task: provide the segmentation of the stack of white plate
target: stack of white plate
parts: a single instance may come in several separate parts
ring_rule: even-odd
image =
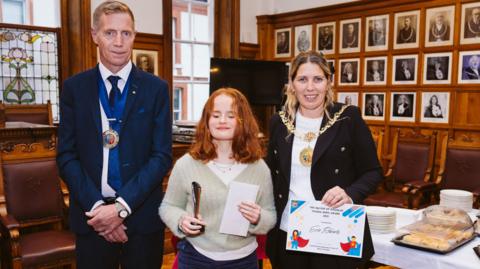
[[[440,205],[464,210],[468,212],[472,210],[473,198],[473,194],[470,192],[462,190],[452,189],[445,189],[440,191]]]
[[[367,206],[367,213],[370,229],[372,233],[391,233],[395,231],[396,225],[396,212],[394,209],[382,207],[374,206]]]

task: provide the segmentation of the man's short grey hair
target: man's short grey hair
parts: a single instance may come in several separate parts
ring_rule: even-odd
[[[105,1],[96,8],[93,14],[93,23],[92,25],[93,29],[98,29],[99,25],[100,18],[103,14],[108,15],[118,13],[124,13],[128,14],[131,18],[133,23],[133,28],[134,27],[135,21],[133,13],[130,8],[126,4],[119,1]]]

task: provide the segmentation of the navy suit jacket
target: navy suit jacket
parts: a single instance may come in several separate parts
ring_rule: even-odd
[[[121,179],[123,184],[117,195],[123,198],[132,210],[132,214],[124,221],[128,234],[137,233],[143,234],[161,230],[163,226],[158,214],[158,209],[163,197],[162,186],[163,179],[171,167],[172,159],[171,154],[172,146],[170,105],[167,83],[148,73],[144,72],[133,66],[130,85],[120,130],[119,155]],[[101,179],[103,160],[102,132],[99,99],[98,81],[100,74],[97,67],[71,77],[65,81],[60,98],[60,123],[58,134],[57,164],[62,178],[67,184],[70,195],[70,227],[76,233],[84,234],[94,231],[87,223],[85,212],[89,211],[96,202],[103,199],[101,192]]]

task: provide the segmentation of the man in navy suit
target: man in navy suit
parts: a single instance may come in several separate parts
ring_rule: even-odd
[[[162,180],[171,167],[171,119],[167,84],[158,78],[135,67],[130,60],[135,35],[133,15],[129,7],[119,1],[105,1],[97,7],[93,16],[92,38],[99,48],[100,64],[94,68],[74,76],[65,81],[60,98],[60,116],[57,162],[63,180],[67,183],[70,194],[70,227],[76,234],[77,268],[123,268],[160,268],[162,262],[164,226],[159,218],[158,209],[162,199]]]

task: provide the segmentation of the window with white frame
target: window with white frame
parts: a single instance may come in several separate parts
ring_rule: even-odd
[[[1,20],[5,23],[20,24],[25,24],[26,22],[26,1],[24,0],[2,0],[2,16],[3,20]]]
[[[175,87],[173,93],[173,119],[174,121],[182,119],[181,115],[182,113],[182,93],[183,89],[178,87]]]
[[[173,89],[182,89],[179,93],[178,113],[173,112],[174,120],[199,120],[203,107],[209,95],[209,82],[210,60],[213,50],[213,0],[173,0],[172,5],[173,62]]]

